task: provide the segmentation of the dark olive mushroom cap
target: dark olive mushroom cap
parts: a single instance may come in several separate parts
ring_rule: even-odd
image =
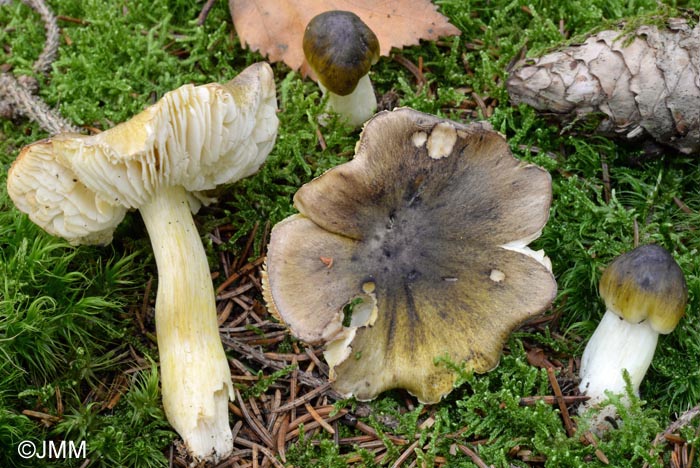
[[[629,322],[638,323],[648,320],[652,328],[659,333],[667,334],[674,330],[684,313],[688,297],[687,285],[682,271],[670,253],[661,246],[651,244],[640,246],[616,258],[606,269],[600,279],[599,290],[607,308]]]
[[[264,276],[264,292],[268,307],[287,323],[297,337],[311,343],[327,343],[343,335],[343,308],[357,298],[372,296],[376,308],[365,326],[356,327],[349,356],[335,365],[335,389],[365,401],[390,388],[405,388],[425,403],[436,402],[453,388],[454,374],[434,359],[446,356],[476,372],[486,372],[496,366],[508,335],[525,320],[549,307],[556,293],[556,283],[550,269],[532,255],[511,248],[515,240],[522,246],[535,239],[548,219],[552,182],[546,170],[514,159],[504,138],[485,123],[464,125],[408,109],[377,113],[364,127],[353,160],[332,169],[299,189],[293,200],[300,213],[277,224],[272,230]]]
[[[305,56],[323,86],[333,93],[344,96],[353,92],[359,80],[368,73],[371,66],[378,60],[380,52],[378,39],[369,27],[353,12],[334,10],[322,13],[311,19],[306,28],[303,39],[303,48]]]

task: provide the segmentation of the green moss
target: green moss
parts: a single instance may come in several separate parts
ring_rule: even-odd
[[[113,413],[101,411],[99,403],[92,403],[82,406],[76,407],[58,423],[52,433],[60,436],[66,440],[86,441],[88,455],[97,466],[128,466],[149,468],[169,466],[161,449],[172,440],[174,433],[166,421],[162,410],[158,374],[155,363],[151,362],[152,367],[148,370],[135,374],[131,377],[130,388],[116,407]]]
[[[626,423],[598,443],[612,466],[639,466],[648,459],[652,439],[675,415],[700,401],[700,369],[688,363],[700,362],[700,198],[697,159],[665,150],[657,156],[593,135],[594,124],[563,130],[525,106],[511,108],[504,85],[508,65],[524,50],[532,55],[627,16],[657,13],[656,0],[569,2],[509,0],[472,1],[436,0],[436,4],[462,32],[460,36],[392,52],[423,66],[423,84],[399,61],[384,56],[371,72],[378,94],[395,93],[398,104],[464,121],[481,116],[472,93],[489,102],[493,127],[507,136],[515,157],[543,166],[552,175],[553,203],[548,224],[532,247],[544,249],[551,259],[560,290],[552,310],[556,318],[546,329],[528,329],[512,336],[499,367],[485,375],[469,375],[456,366],[460,386],[438,405],[407,408],[404,392],[389,392],[370,404],[370,415],[363,419],[382,435],[387,455],[379,463],[368,449],[336,446],[325,431],[303,438],[287,451],[288,464],[296,466],[363,466],[387,466],[396,461],[406,447],[396,447],[385,435],[391,433],[419,443],[411,455],[428,465],[444,458],[449,466],[476,466],[455,444],[467,445],[489,466],[529,466],[520,454],[527,452],[552,467],[601,466],[593,447],[565,434],[558,408],[541,403],[521,407],[521,397],[552,394],[546,373],[528,364],[524,345],[536,345],[563,359],[578,358],[604,310],[596,289],[603,268],[617,255],[632,248],[635,241],[660,243],[670,250],[686,274],[690,296],[687,314],[675,332],[661,338],[654,361],[641,389],[645,404],[638,400],[624,414]],[[137,334],[132,309],[140,306],[147,277],[155,274],[148,241],[137,214],[129,214],[112,247],[73,247],[43,233],[13,207],[6,194],[4,170],[0,182],[0,447],[15,447],[18,441],[87,436],[93,466],[165,466],[163,451],[174,438],[160,409],[156,368],[129,378],[129,389],[110,412],[90,401],[109,376],[117,375],[130,365],[124,352],[130,344],[139,354],[158,356],[152,345]],[[49,77],[39,77],[41,97],[75,123],[104,129],[126,119],[180,84],[227,80],[261,56],[241,48],[233,29],[226,2],[216,2],[203,27],[194,23],[203,2],[164,0],[146,2],[61,0],[49,3],[63,18],[60,53]],[[278,140],[264,167],[255,176],[218,191],[220,202],[201,211],[196,218],[203,231],[229,223],[235,230],[227,241],[209,249],[214,266],[220,249],[233,257],[240,255],[252,230],[258,226],[251,256],[263,254],[265,229],[295,212],[291,198],[301,185],[352,157],[359,132],[331,118],[319,124],[325,106],[317,86],[281,64],[274,64],[281,120]],[[43,45],[44,31],[37,15],[21,2],[0,6],[0,61],[18,74],[28,74]],[[0,167],[7,170],[23,145],[47,136],[36,124],[20,119],[0,121]],[[62,397],[64,420],[49,430],[21,413],[26,408],[57,414],[57,388]],[[256,396],[285,374],[264,375],[248,395]],[[22,466],[13,452],[0,451],[1,466]],[[358,435],[351,425],[337,424],[342,436]],[[694,426],[681,433],[693,444],[698,444]],[[297,343],[289,337],[277,351],[290,352]]]

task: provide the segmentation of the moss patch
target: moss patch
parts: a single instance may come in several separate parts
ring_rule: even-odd
[[[657,1],[526,2],[522,0],[463,1],[437,0],[439,8],[462,31],[462,35],[397,51],[374,66],[370,74],[384,106],[401,105],[463,121],[486,118],[507,137],[516,157],[544,166],[552,174],[554,199],[549,222],[533,247],[546,249],[561,289],[548,319],[523,328],[511,338],[499,368],[486,375],[460,374],[460,387],[439,404],[423,408],[403,392],[388,392],[369,405],[344,400],[336,406],[351,415],[334,418],[335,435],[311,427],[287,445],[286,463],[291,466],[389,466],[401,458],[428,465],[477,467],[477,459],[494,466],[604,466],[600,453],[615,467],[667,466],[673,445],[662,442],[651,457],[653,438],[681,413],[700,401],[700,281],[700,176],[696,159],[665,149],[652,153],[593,135],[585,127],[563,132],[527,107],[511,108],[503,82],[508,64],[524,50],[536,53],[591,30],[603,22],[657,11]],[[6,171],[23,145],[47,136],[35,123],[19,118],[0,121],[0,398],[0,444],[0,466],[28,466],[15,450],[21,440],[87,440],[89,466],[183,466],[175,435],[165,421],[159,401],[153,323],[148,314],[154,299],[155,266],[139,215],[129,214],[111,247],[73,247],[40,231],[12,206],[5,189]],[[203,2],[156,0],[150,2],[58,0],[49,2],[62,27],[59,55],[49,76],[37,76],[40,96],[76,124],[101,130],[123,121],[180,84],[226,80],[261,56],[240,48],[225,1],[216,3],[202,27],[195,23]],[[596,288],[603,267],[619,254],[632,248],[636,241],[660,243],[670,250],[686,274],[690,298],[686,316],[674,333],[661,338],[652,366],[641,388],[642,395],[624,415],[624,424],[595,445],[565,432],[558,407],[544,402],[523,406],[521,398],[553,394],[546,372],[535,365],[536,349],[555,365],[565,394],[573,394],[575,376],[569,373],[604,310]],[[197,215],[217,286],[241,267],[259,268],[269,227],[294,212],[291,197],[303,183],[352,157],[358,132],[331,118],[324,127],[317,122],[324,106],[318,86],[282,65],[275,64],[281,125],[278,141],[265,166],[255,176],[218,192],[220,202]],[[274,401],[276,392],[287,402],[299,369],[310,369],[304,345],[284,334],[252,293],[249,310],[235,305],[223,326],[264,351],[303,357],[296,367],[267,368],[232,350],[229,355],[246,405]],[[0,5],[0,63],[15,75],[29,74],[44,41],[42,21],[23,2]],[[696,421],[677,432],[687,449],[697,444]],[[35,460],[38,466],[82,466],[84,460]],[[256,437],[246,423],[239,426],[241,437]],[[252,449],[241,447],[243,459],[252,457]],[[262,335],[245,330],[246,324],[263,330]],[[245,420],[242,412],[232,418],[232,425]],[[254,322],[251,309],[263,323]]]

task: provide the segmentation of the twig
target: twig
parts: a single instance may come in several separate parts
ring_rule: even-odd
[[[543,151],[543,149],[536,146],[532,146],[521,144],[517,146],[519,150],[528,151],[534,154],[542,153],[546,156],[555,161],[559,160],[559,156],[555,153],[550,151]]]
[[[289,396],[290,400],[293,401],[297,398],[298,385],[298,376],[299,372],[297,360],[293,358],[292,363],[294,369],[291,374]],[[296,410],[296,406],[293,406],[290,411],[290,416],[291,420],[295,420],[297,415]]]
[[[535,404],[541,401],[548,405],[559,404],[560,401],[562,401],[567,405],[579,403],[586,401],[590,399],[590,397],[585,395],[572,395],[566,396],[562,395],[561,397],[553,396],[536,396],[522,397],[519,402],[519,406],[530,406]]]
[[[62,394],[59,387],[58,384],[55,388],[56,405],[56,409],[57,417],[62,418],[64,412],[64,408],[62,398]]]
[[[145,325],[144,317],[146,317],[150,300],[150,294],[152,286],[153,277],[149,277],[147,281],[145,286],[143,298],[140,310],[136,310],[135,317],[141,333],[145,335],[147,332]]]
[[[246,447],[251,448],[257,447],[257,449],[270,459],[275,466],[279,468],[285,468],[283,464],[279,462],[269,449],[265,448],[265,447],[250,441],[243,439],[238,438],[234,442]]]
[[[319,370],[320,373],[327,377],[328,375],[328,366],[322,362],[320,360],[316,355],[311,349],[307,348],[306,350],[306,354],[313,362]]]
[[[313,418],[317,422],[329,433],[335,435],[336,432],[330,424],[324,420],[314,408],[309,403],[305,403],[305,407],[308,412]]]
[[[591,431],[587,431],[583,436],[585,440],[595,448],[595,452],[594,452],[596,456],[603,464],[607,465],[609,464],[609,460],[599,447],[597,441],[595,437]]]
[[[604,157],[601,154],[601,161],[602,177],[604,192],[604,200],[606,203],[610,203],[612,195],[610,176],[609,171],[609,167]]]
[[[61,421],[61,418],[50,414],[38,411],[30,410],[22,410],[23,415],[41,420],[43,424],[47,427],[51,426],[51,425]]]
[[[363,422],[356,419],[348,424],[357,429],[361,432],[365,434],[374,436],[376,438],[381,438],[379,434],[375,429]],[[385,437],[392,441],[394,443],[398,445],[404,445],[408,443],[408,441],[400,437],[388,434],[385,434]]]
[[[489,468],[483,460],[472,450],[466,446],[461,444],[457,444],[457,446],[465,455],[469,456],[472,461],[480,468]]]
[[[693,462],[695,457],[697,444],[693,444],[690,450],[690,452],[688,456],[688,461],[687,466],[692,467],[693,466]],[[696,429],[695,435],[696,441],[699,435],[700,437],[700,424]]]
[[[234,443],[243,425],[243,421],[240,421],[240,420],[235,423],[233,428],[232,429],[232,437],[234,441]]]
[[[217,294],[216,299],[218,300],[229,299],[239,295],[251,289],[255,286],[253,283],[246,283],[238,287],[233,290],[222,293]]]
[[[296,428],[285,434],[285,441],[290,441],[296,437],[298,437],[300,432],[299,426],[304,425],[305,430],[314,429],[321,426],[320,422],[316,420],[312,414],[308,413],[290,421],[289,426],[290,427]],[[327,419],[323,422],[330,422],[342,418],[348,414],[348,410],[344,409],[338,410],[336,414],[330,417],[331,412],[335,411],[334,406],[327,406],[316,409],[316,413],[320,416],[325,415]]]
[[[285,447],[286,437],[289,427],[290,420],[290,416],[291,415],[287,414],[279,419],[280,423],[277,429],[278,431],[276,434],[276,448],[282,462],[286,463],[286,458]]]
[[[238,389],[233,388],[236,396],[236,401],[238,401],[244,418],[248,424],[248,425],[260,438],[267,446],[272,447],[274,446],[271,435],[267,431],[264,427],[257,419],[252,417],[248,411]]]
[[[223,291],[234,282],[254,269],[258,267],[264,263],[264,257],[261,257],[247,264],[235,272],[221,284],[216,289],[217,295]]]
[[[279,417],[279,413],[275,411],[281,404],[281,393],[279,389],[275,389],[274,396],[267,410],[268,414],[267,428],[270,433],[274,436],[275,432],[274,430],[277,423]]]
[[[654,449],[669,435],[675,432],[681,428],[687,425],[696,417],[700,414],[700,403],[682,414],[661,433],[657,434],[652,444],[652,448],[649,455],[653,455]],[[648,468],[648,464],[646,461],[642,468]]]
[[[411,455],[419,445],[420,439],[418,439],[405,449],[404,451],[391,466],[391,468],[399,468]]]
[[[416,78],[417,86],[417,92],[420,92],[427,82],[427,81],[422,71],[422,67],[420,68],[404,56],[399,54],[395,54],[392,58],[397,62],[406,68]]]
[[[230,301],[229,300],[226,304],[226,305],[222,311],[218,316],[217,319],[217,323],[219,327],[224,324],[230,315],[231,311],[233,310],[234,302]]]
[[[221,338],[224,345],[241,355],[274,370],[280,370],[288,366],[288,365],[281,362],[268,359],[265,354],[255,348],[244,343],[234,338],[222,334]],[[343,400],[345,397],[332,389],[328,388],[328,381],[317,378],[302,371],[298,371],[297,376],[298,380],[304,385],[314,388],[325,386],[326,395],[333,400]]]
[[[324,392],[330,388],[330,382],[327,382],[321,386],[314,389],[306,393],[302,396],[294,400],[279,407],[276,411],[279,412],[289,411],[290,410],[307,403],[311,400],[316,396]]]
[[[553,368],[548,366],[546,369],[550,383],[553,389],[555,397],[561,413],[563,422],[568,436],[572,437],[575,432],[566,404],[564,401],[562,393],[554,372]]]
[[[682,200],[675,196],[673,198],[674,203],[678,206],[678,208],[682,211],[687,214],[694,214],[693,210],[688,207]]]
[[[490,113],[489,113],[484,101],[476,92],[471,92],[471,96],[477,104],[477,105],[481,111],[483,117],[485,118],[490,117]]]
[[[208,16],[216,1],[217,0],[207,0],[200,13],[197,18],[197,23],[196,21],[197,26],[202,26],[205,22]]]
[[[324,137],[320,129],[317,127],[315,131],[321,150],[324,151],[327,149],[327,145]]]
[[[89,22],[81,18],[77,18],[64,15],[58,15],[56,16],[57,20],[68,22],[84,26],[90,24]]]

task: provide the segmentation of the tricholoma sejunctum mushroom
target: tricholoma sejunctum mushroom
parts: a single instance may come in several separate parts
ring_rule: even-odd
[[[379,60],[380,50],[378,39],[372,30],[355,14],[348,11],[332,10],[320,14],[311,19],[305,30],[303,38],[303,49],[307,61],[319,80],[322,91],[328,95],[328,108],[336,112],[354,126],[359,126],[373,115],[377,107],[377,102],[368,73],[371,66]]]
[[[667,334],[673,331],[684,314],[688,297],[688,290],[682,270],[668,251],[659,245],[652,244],[640,246],[616,258],[604,271],[599,282],[599,291],[607,310],[587,344],[581,359],[579,391],[591,398],[578,409],[582,413],[606,399],[606,391],[614,394],[625,395],[624,369],[628,373],[633,392],[638,395],[640,385],[654,357],[659,334]],[[594,431],[605,430],[605,417],[614,416],[614,407],[605,407],[593,421]]]
[[[201,460],[217,460],[227,456],[234,448],[228,416],[228,400],[234,397],[230,370],[218,332],[215,297],[207,258],[191,213],[210,200],[204,192],[224,183],[230,183],[254,173],[265,160],[274,143],[278,127],[275,85],[271,68],[264,62],[249,67],[228,83],[213,83],[201,86],[186,85],[164,95],[162,99],[128,121],[96,135],[61,134],[32,144],[23,149],[9,171],[8,191],[16,206],[49,233],[65,238],[75,244],[102,244],[110,242],[114,231],[129,209],[139,209],[149,234],[158,268],[158,287],[155,311],[163,404],[167,418],[183,439],[192,457]]]
[[[444,356],[478,373],[495,368],[508,335],[525,320],[549,307],[555,295],[557,286],[545,254],[527,247],[540,233],[547,220],[552,196],[550,175],[539,167],[514,159],[503,136],[492,130],[487,123],[461,124],[405,108],[379,113],[365,124],[353,160],[332,169],[299,189],[293,200],[299,213],[278,223],[272,230],[263,279],[264,295],[269,308],[287,323],[293,334],[306,342],[326,345],[325,356],[337,391],[367,401],[386,389],[405,388],[425,404],[438,401],[454,387],[455,375],[435,360]]]

